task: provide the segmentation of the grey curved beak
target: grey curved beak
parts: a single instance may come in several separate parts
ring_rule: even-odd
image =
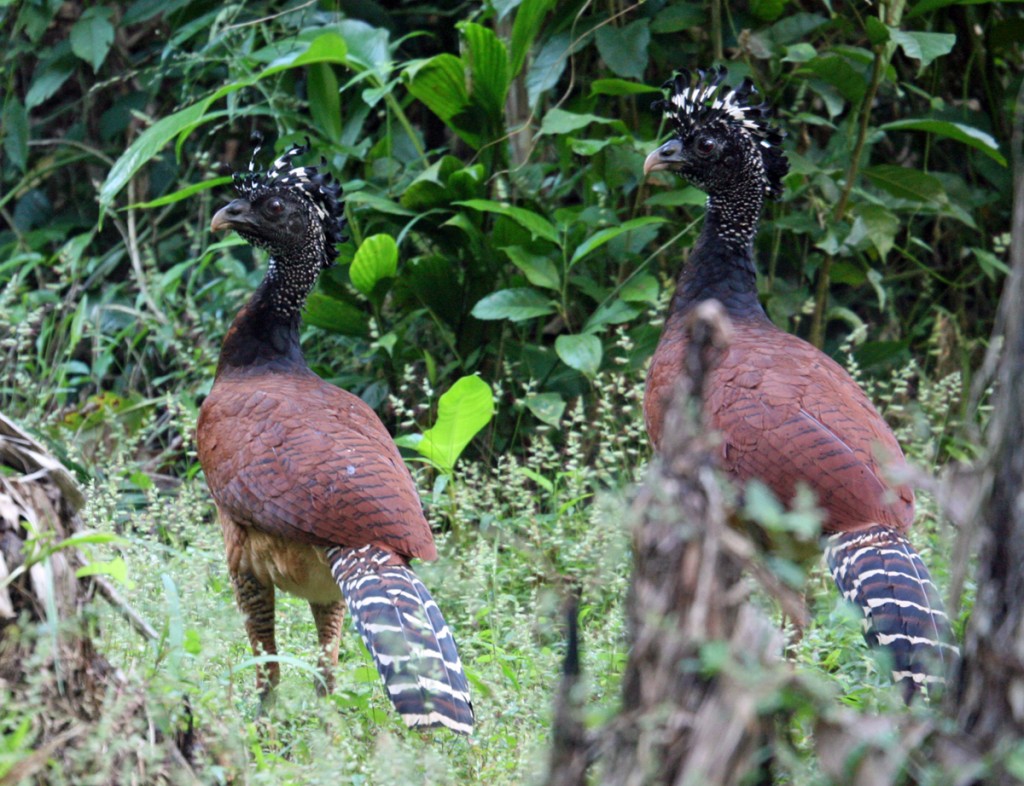
[[[251,205],[246,199],[235,199],[217,212],[213,217],[211,223],[211,231],[231,230],[251,223]]]
[[[643,170],[645,176],[656,171],[668,169],[682,160],[683,146],[681,141],[677,139],[672,139],[650,153],[645,160]]]

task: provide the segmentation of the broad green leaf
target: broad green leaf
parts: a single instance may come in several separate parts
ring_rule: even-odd
[[[444,471],[450,474],[457,460],[474,436],[490,422],[494,413],[494,395],[489,385],[477,376],[466,376],[461,378],[439,399],[437,419],[433,427],[423,432],[421,441],[415,446],[416,450],[436,464]]]
[[[326,139],[336,142],[341,137],[342,127],[340,105],[339,84],[332,65],[328,63],[320,62],[309,65],[307,76],[307,87],[310,110],[316,127]]]
[[[864,170],[864,174],[876,186],[899,198],[922,202],[929,202],[940,204],[946,201],[946,195],[940,181],[936,178],[921,171],[893,165],[878,165]]]
[[[521,71],[528,53],[536,38],[544,19],[548,12],[554,5],[554,0],[524,0],[518,7],[513,25],[509,51],[510,69],[510,77],[514,78]]]
[[[612,78],[594,80],[591,86],[591,95],[608,95],[613,96],[632,95],[661,92],[659,88],[636,82]]]
[[[625,136],[617,136],[600,139],[581,139],[570,135],[569,140],[570,147],[574,153],[581,156],[592,157],[602,150],[610,146],[616,148],[620,146],[631,139]]]
[[[890,40],[900,46],[906,56],[920,61],[920,67],[919,72],[936,59],[949,53],[956,41],[956,34],[918,32],[914,31],[904,31],[890,27]]]
[[[654,18],[651,24],[652,32],[661,34],[668,33],[675,33],[692,28],[704,26],[707,22],[706,11],[700,3],[681,3],[665,4]]]
[[[573,265],[588,254],[613,239],[623,234],[643,226],[664,222],[663,218],[652,216],[645,216],[632,219],[618,226],[606,228],[595,233],[577,247],[570,260],[570,265]]]
[[[181,201],[190,197],[197,193],[231,183],[233,177],[227,176],[197,182],[189,185],[172,193],[150,201],[127,206],[121,210],[136,209],[150,209],[163,206]]]
[[[648,62],[648,48],[651,36],[648,20],[640,18],[623,27],[618,27],[608,24],[599,27],[595,36],[598,51],[609,68],[617,75],[625,78],[642,79]]]
[[[534,238],[541,238],[558,244],[559,240],[557,232],[552,224],[544,217],[527,209],[502,204],[491,200],[478,199],[455,202],[454,204],[471,208],[478,211],[494,213],[508,217],[529,231]]]
[[[101,187],[99,199],[102,214],[109,207],[116,196],[136,173],[147,163],[173,138],[177,135],[179,151],[186,136],[203,123],[213,119],[215,115],[207,115],[207,111],[214,102],[227,95],[256,83],[266,77],[287,69],[319,62],[345,64],[347,48],[344,39],[335,33],[324,33],[313,40],[306,48],[278,58],[259,74],[225,85],[194,104],[159,120],[140,134],[115,162]]]
[[[403,73],[407,88],[412,95],[424,104],[447,125],[469,144],[476,149],[482,142],[479,134],[462,128],[452,123],[453,118],[467,110],[470,104],[469,94],[466,85],[465,67],[461,58],[445,53],[426,60],[415,61],[408,66]]]
[[[904,17],[905,21],[911,19],[950,5],[975,5],[988,4],[994,0],[922,0],[915,4],[911,10]]]
[[[1004,166],[1008,163],[1005,158],[999,151],[997,141],[990,135],[983,131],[964,124],[946,121],[930,119],[906,119],[885,124],[881,126],[881,130],[911,130],[922,131],[950,138],[965,144],[981,151]]]
[[[306,48],[285,55],[276,59],[251,82],[254,83],[266,77],[288,69],[320,62],[348,65],[347,59],[348,47],[344,38],[333,32],[326,32],[313,39]],[[242,86],[248,86],[247,79],[234,84],[223,87],[213,95],[217,98]]]
[[[652,206],[704,205],[707,200],[707,195],[695,187],[687,186],[680,189],[675,189],[652,195],[645,200],[645,205]]]
[[[356,289],[369,297],[377,283],[382,279],[395,277],[397,270],[398,249],[394,238],[385,234],[377,234],[365,239],[356,252],[349,270],[351,280]]]
[[[489,294],[476,303],[471,313],[475,318],[482,320],[493,320],[508,319],[512,321],[521,321],[554,313],[555,303],[535,289],[522,287],[500,290]]]
[[[585,127],[593,122],[608,124],[620,122],[615,120],[591,114],[579,114],[566,111],[555,107],[545,115],[540,130],[539,135],[567,134]]]
[[[24,172],[27,167],[29,130],[28,114],[24,105],[15,96],[9,96],[3,109],[2,122],[3,144],[4,150],[8,158],[20,171]]]
[[[470,22],[464,22],[459,25],[465,44],[466,51],[463,60],[468,64],[472,77],[472,96],[488,114],[495,118],[501,118],[510,81],[508,55],[504,44],[489,27]]]
[[[983,272],[989,280],[996,281],[1000,276],[1009,275],[1011,271],[1006,263],[993,253],[983,249],[977,248],[971,248]]]
[[[74,54],[91,65],[96,73],[106,58],[114,39],[114,28],[110,21],[112,9],[99,5],[86,9],[72,27],[70,34],[71,47]]]
[[[847,101],[855,103],[861,100],[867,89],[867,83],[864,72],[860,69],[853,66],[846,58],[836,55],[827,55],[814,59],[803,66],[816,76],[834,88]]]
[[[116,557],[108,561],[92,561],[78,568],[75,573],[76,577],[80,578],[97,575],[104,575],[109,576],[123,586],[128,586],[134,584],[129,579],[127,565],[122,557]]]
[[[812,60],[817,57],[817,52],[813,45],[801,42],[790,45],[785,48],[786,54],[782,59],[782,62],[804,63]]]
[[[525,401],[526,406],[540,421],[554,427],[559,427],[566,405],[561,396],[556,393],[550,392],[534,394],[528,397]]]
[[[544,43],[536,54],[530,68],[526,70],[524,78],[527,90],[527,99],[530,106],[535,107],[541,94],[555,86],[564,72],[568,58],[573,46],[572,38],[566,33],[560,33],[552,36]]]
[[[114,198],[124,187],[139,169],[155,157],[164,146],[182,130],[197,123],[207,110],[210,100],[206,99],[161,119],[141,133],[122,155],[115,162],[100,190],[100,203],[103,208],[111,206]]]
[[[892,248],[895,242],[895,237],[901,226],[899,218],[883,206],[869,203],[864,203],[857,206],[855,213],[856,217],[851,231],[846,240],[847,245],[856,246],[862,239],[866,239],[876,250],[883,261]]]
[[[43,103],[55,94],[74,71],[75,67],[73,58],[67,56],[43,61],[37,64],[33,72],[32,82],[25,97],[25,103],[26,109],[30,110]]]
[[[776,20],[780,17],[787,1],[788,0],[751,0],[750,9],[753,14],[760,19],[769,22]]]
[[[556,291],[561,289],[561,281],[558,270],[554,262],[548,257],[532,253],[521,246],[511,246],[502,248],[516,267],[524,274],[529,282],[535,286]]]
[[[386,28],[373,26],[359,19],[344,19],[339,22],[338,26],[346,46],[345,58],[349,67],[359,71],[370,71],[377,74],[382,82],[386,80],[391,69],[391,55],[389,47],[390,34]]]
[[[657,304],[660,290],[657,278],[647,273],[639,273],[627,280],[622,286],[619,292],[620,298],[627,302],[640,302]]]
[[[603,351],[600,339],[596,336],[591,334],[576,334],[574,335],[561,335],[556,339],[555,346],[556,352],[561,360],[568,366],[581,372],[590,378],[596,375],[601,363]]]
[[[317,327],[344,335],[355,336],[365,336],[369,334],[369,329],[367,316],[363,311],[344,301],[319,292],[313,292],[307,299],[303,315],[304,321]]]
[[[593,333],[610,324],[621,324],[635,319],[640,314],[640,309],[636,306],[628,303],[621,298],[608,301],[599,306],[588,318],[584,326],[583,333]]]

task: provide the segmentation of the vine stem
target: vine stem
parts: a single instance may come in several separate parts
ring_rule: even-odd
[[[853,188],[858,174],[869,129],[872,107],[891,51],[886,43],[874,46],[874,57],[870,82],[861,103],[857,136],[847,171],[843,188],[832,215],[832,223],[838,223],[845,215]],[[829,253],[824,257],[818,277],[815,296],[815,301],[810,330],[810,342],[820,349],[824,342],[824,315],[827,307],[830,272],[834,257]]]

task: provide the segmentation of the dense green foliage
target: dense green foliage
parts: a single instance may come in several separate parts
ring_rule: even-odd
[[[458,748],[449,782],[521,782],[537,765],[560,638],[552,627],[561,582],[581,579],[589,596],[587,669],[604,706],[612,706],[621,652],[622,517],[601,517],[591,500],[634,479],[647,458],[638,394],[674,276],[699,228],[703,195],[665,174],[643,183],[641,161],[663,131],[649,104],[673,69],[727,64],[730,84],[749,74],[776,111],[791,165],[783,200],[768,206],[759,241],[762,297],[773,319],[850,362],[898,428],[910,455],[929,467],[977,455],[966,394],[993,325],[1008,247],[1010,117],[1021,83],[1024,13],[1014,4],[937,0],[839,6],[770,0],[733,4],[654,0],[638,4],[497,0],[484,4],[331,2],[222,4],[205,0],[115,3],[0,0],[2,157],[0,168],[0,409],[38,431],[93,490],[89,523],[130,537],[123,554],[136,599],[169,633],[158,652],[139,652],[121,630],[115,645],[173,692],[191,693],[206,723],[228,702],[227,727],[242,734],[252,710],[230,692],[251,680],[223,677],[247,655],[231,601],[193,448],[194,421],[229,321],[261,276],[261,263],[237,237],[211,238],[209,218],[230,194],[228,170],[247,167],[254,129],[277,151],[306,137],[344,184],[350,239],[308,303],[303,347],[315,371],[371,402],[406,447],[436,422],[439,398],[461,377],[478,373],[495,393],[495,416],[450,475],[452,454],[417,473],[433,520],[451,530],[439,567],[426,575],[465,645],[485,723],[480,750]],[[862,691],[863,654],[849,625],[830,638],[807,637],[803,657],[842,675],[846,701],[871,706],[888,699],[884,678]],[[278,758],[309,779],[305,721],[294,720],[263,746],[252,724],[223,765],[229,773],[247,757],[272,783]],[[369,677],[363,693],[334,700],[335,710],[384,706]],[[415,739],[394,760],[441,767]],[[281,640],[309,661],[313,638],[286,628]],[[373,718],[361,715],[354,739],[372,750]],[[367,761],[347,742],[343,770],[356,773]],[[372,756],[391,758],[390,736]],[[345,644],[350,659],[361,657],[351,636]]]

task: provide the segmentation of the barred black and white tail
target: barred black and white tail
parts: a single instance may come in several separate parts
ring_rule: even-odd
[[[843,597],[859,606],[865,615],[864,634],[869,645],[885,647],[892,656],[893,679],[903,690],[904,699],[909,703],[915,693],[943,684],[949,665],[960,654],[954,642],[949,621],[938,592],[922,560],[908,540],[897,532],[881,525],[870,529],[834,535],[828,538],[825,554],[830,571]]]
[[[474,718],[468,685],[452,634],[437,605],[424,585],[408,567],[398,563],[397,556],[373,545],[356,549],[329,548],[327,553],[333,577],[341,589],[357,630],[362,637],[384,682],[390,698],[408,726],[443,726],[463,734],[472,734]]]

